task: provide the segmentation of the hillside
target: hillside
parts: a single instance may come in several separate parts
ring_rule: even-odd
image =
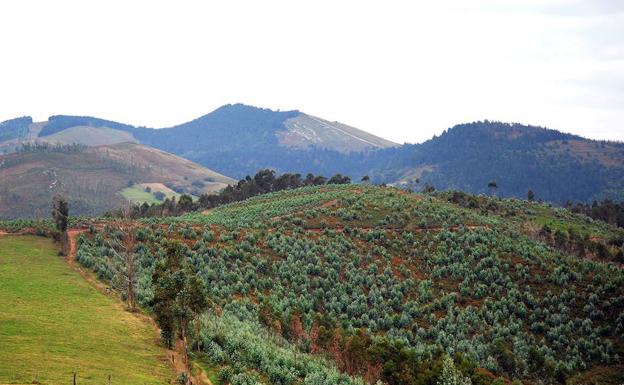
[[[71,144],[75,143],[90,146],[110,145],[113,144],[131,142],[137,142],[133,135],[129,132],[106,127],[74,126],[46,136],[37,138],[37,142],[43,142],[67,144]]]
[[[175,373],[166,361],[166,350],[155,343],[153,327],[139,316],[126,312],[119,302],[98,292],[58,256],[58,247],[49,239],[31,236],[0,236],[0,341],[0,384],[71,384],[75,371],[77,384],[107,384],[110,376],[112,384],[138,385],[149,384],[170,384]]]
[[[21,117],[5,121],[0,123],[0,154],[13,152],[24,142],[35,140],[38,136],[43,127],[48,122],[33,122],[32,117]]]
[[[350,126],[337,122],[332,122],[306,114],[300,113],[296,116],[288,119],[283,123],[287,130],[277,132],[278,140],[281,146],[304,149],[315,146],[332,150],[344,153],[363,151],[369,149],[395,147],[397,144]]]
[[[390,385],[436,384],[449,375],[471,378],[473,384],[493,384],[495,378],[526,383],[619,384],[624,380],[624,269],[623,230],[539,203],[472,196],[461,193],[432,195],[413,194],[394,189],[359,185],[326,185],[273,193],[183,217],[145,219],[136,226],[137,297],[142,306],[150,306],[164,268],[181,258],[183,269],[202,281],[211,309],[192,321],[199,331],[190,327],[187,335],[195,359],[216,371],[223,382],[282,384],[372,384],[379,379]],[[114,223],[95,235],[85,235],[79,243],[78,261],[106,280],[116,280],[125,267],[112,265],[104,238],[121,237]]]
[[[624,200],[624,143],[596,141],[539,127],[495,122],[478,122],[458,125],[446,131],[441,135],[422,144],[404,146],[397,158],[392,158],[391,166],[382,164],[378,169],[388,179],[398,180],[401,184],[419,189],[427,182],[439,189],[457,189],[474,193],[495,193],[502,196],[526,198],[528,189],[534,190],[537,198],[560,204],[570,201],[589,201],[609,198]],[[496,181],[497,189],[491,192],[488,186],[489,181]],[[420,178],[420,186],[413,183],[416,178]],[[383,160],[384,154],[378,155]],[[390,153],[391,158],[397,154]]]
[[[92,146],[131,141],[135,141],[179,155],[227,175],[241,178],[262,168],[271,168],[281,171],[308,172],[311,164],[317,172],[328,174],[339,172],[339,168],[329,160],[336,156],[346,158],[351,153],[367,150],[397,146],[397,144],[341,123],[332,122],[296,111],[275,111],[238,104],[223,106],[212,112],[192,121],[171,127],[158,129],[144,128],[92,117],[57,115],[49,118],[35,136],[38,141],[65,144],[79,143]],[[0,127],[0,150],[12,151],[20,141],[31,141],[33,137],[17,135],[20,126],[33,121],[27,117],[3,123],[7,128]],[[1,135],[4,130],[7,138],[4,142]]]
[[[176,191],[198,194],[220,190],[233,180],[187,160],[165,152],[133,143],[124,143],[114,145],[93,147],[67,146],[63,147],[45,146],[34,146],[30,151],[0,155],[0,218],[27,217],[48,217],[53,195],[58,194],[66,195],[73,215],[85,214],[94,215],[122,206],[127,200],[121,194],[123,189],[142,183],[154,183],[167,186]]]

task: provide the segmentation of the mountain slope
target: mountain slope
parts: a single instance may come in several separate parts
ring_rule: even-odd
[[[27,116],[6,121],[0,123],[0,154],[14,152],[20,145],[26,141],[35,140],[38,136],[43,127],[48,122],[33,122],[32,118]]]
[[[562,204],[566,201],[588,201],[607,198],[624,199],[624,144],[620,143],[589,140],[581,137],[539,127],[495,122],[479,122],[455,126],[439,136],[419,145],[404,146],[397,158],[393,158],[390,166],[383,166],[396,172],[390,178],[410,187],[421,188],[410,182],[420,177],[420,186],[427,182],[439,189],[456,189],[476,193],[496,193],[502,196],[526,197],[529,189],[533,190],[538,198]],[[490,191],[487,184],[491,181],[497,181],[497,191]],[[379,158],[383,160],[384,154],[379,154]]]
[[[331,122],[296,111],[274,111],[241,104],[223,106],[212,112],[193,121],[176,126],[155,131],[137,130],[138,138],[157,146],[166,146],[167,139],[174,137],[182,141],[169,149],[177,153],[188,152],[197,152],[198,147],[209,145],[216,146],[225,144],[236,147],[271,147],[276,150],[275,146],[293,149],[304,149],[312,146],[345,153],[374,148],[384,148],[398,145],[397,144],[349,126],[336,122]]]
[[[155,149],[131,143],[84,148],[77,146],[56,147],[38,146],[29,151],[0,156],[0,218],[25,217],[48,217],[53,196],[60,193],[67,197],[73,214],[100,214],[107,210],[117,208],[126,202],[120,192],[130,185],[138,183],[157,183],[166,184],[177,190],[197,193],[215,191],[224,187],[233,180],[180,157]]]
[[[316,146],[344,153],[363,151],[367,149],[378,148],[385,148],[397,146],[397,144],[350,126],[336,122],[332,122],[306,114],[301,113],[296,116],[288,119],[283,123],[287,130],[277,132],[279,144],[282,146],[306,149],[312,146]]]
[[[336,173],[340,168],[327,158],[348,158],[350,153],[366,150],[395,146],[396,144],[340,123],[333,123],[295,111],[275,111],[238,104],[224,106],[205,116],[184,124],[159,130],[137,129],[134,134],[141,143],[160,148],[187,158],[226,174],[241,178],[263,168],[270,168],[280,171]]]
[[[444,353],[454,358],[459,370],[477,384],[501,384],[517,378],[528,384],[545,383],[621,383],[624,373],[621,357],[624,353],[624,248],[624,231],[570,212],[531,202],[460,195],[417,195],[395,189],[370,186],[336,185],[303,188],[264,195],[201,213],[172,218],[149,218],[138,223],[137,235],[144,240],[136,249],[135,262],[143,267],[159,266],[174,240],[183,244],[180,255],[198,278],[204,281],[213,310],[199,318],[199,332],[188,332],[189,344],[201,350],[199,356],[224,369],[222,377],[240,375],[261,379],[271,378],[270,383],[320,383],[361,384],[359,376],[374,384],[378,379],[389,385],[439,384]],[[77,260],[113,282],[124,272],[104,269],[113,265],[102,238],[117,236],[114,227],[82,240]],[[137,282],[147,283],[138,288],[137,296],[145,307],[150,305],[152,268],[137,272]],[[340,379],[332,373],[332,381],[312,381],[327,376],[334,367],[353,377]],[[319,356],[334,362],[322,365]]]
[[[36,139],[40,142],[68,144],[82,144],[88,146],[96,146],[130,142],[138,142],[130,132],[106,127],[78,126],[74,126],[58,132]]]
[[[338,158],[347,158],[352,153],[396,146],[397,144],[349,126],[336,122],[332,122],[296,111],[275,111],[239,104],[222,106],[210,113],[192,121],[171,127],[158,129],[144,128],[92,117],[58,115],[50,117],[36,137],[38,141],[63,144],[80,143],[88,145],[98,145],[118,143],[124,141],[134,141],[185,157],[225,174],[241,178],[262,168],[271,168],[281,171],[317,172],[332,173],[339,172],[340,167],[330,160]],[[19,138],[13,138],[11,144],[0,141],[0,149],[14,149]],[[16,136],[7,129],[7,136]],[[30,141],[30,137],[21,140]]]

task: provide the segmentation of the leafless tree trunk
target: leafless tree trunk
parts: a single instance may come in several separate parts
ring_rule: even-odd
[[[122,214],[122,218],[115,223],[114,227],[124,235],[122,240],[113,239],[114,244],[110,244],[112,250],[122,262],[125,268],[123,273],[125,284],[125,288],[127,292],[127,299],[128,309],[133,312],[136,308],[135,291],[134,283],[135,279],[135,262],[134,249],[136,245],[136,235],[132,220],[130,216],[130,207],[125,207],[121,209]]]

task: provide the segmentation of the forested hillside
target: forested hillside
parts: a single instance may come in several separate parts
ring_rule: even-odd
[[[529,384],[545,383],[620,384],[624,379],[624,248],[624,230],[560,209],[535,202],[471,196],[461,192],[422,196],[395,189],[360,185],[322,185],[273,193],[181,217],[144,219],[132,226],[114,221],[93,228],[79,240],[78,261],[153,312],[163,331],[163,338],[171,345],[183,337],[194,359],[215,372],[222,384],[372,384],[379,380],[390,385],[447,383],[451,378],[464,384],[469,377],[473,384],[498,384],[514,380]],[[132,243],[133,258],[118,258],[123,249],[111,250],[128,242]],[[132,261],[132,286],[124,284],[129,270],[128,261]],[[201,293],[205,301],[196,301],[183,293]]]
[[[570,201],[588,201],[607,198],[624,199],[624,143],[594,141],[548,129],[538,127],[496,122],[478,122],[455,126],[439,136],[419,145],[404,146],[398,155],[388,154],[396,157],[394,167],[383,163],[377,168],[382,175],[382,179],[394,179],[396,174],[391,176],[384,175],[384,170],[405,172],[399,179],[415,188],[419,187],[411,182],[420,177],[420,186],[427,182],[439,189],[457,189],[474,193],[494,193],[507,197],[511,196],[525,198],[529,189],[533,190],[537,198],[560,204]],[[496,181],[496,188],[493,192],[488,186],[491,181]]]
[[[33,122],[31,117],[21,117],[13,119],[0,123],[0,142],[23,137],[28,132],[28,128]]]

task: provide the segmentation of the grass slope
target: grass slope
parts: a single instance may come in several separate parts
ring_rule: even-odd
[[[310,115],[300,113],[295,117],[285,120],[284,125],[288,130],[275,132],[281,146],[304,149],[310,146],[316,146],[345,153],[377,148],[385,148],[398,146],[398,144],[350,126],[337,122],[332,122]]]
[[[70,144],[77,143],[83,144],[89,146],[109,145],[118,143],[129,142],[136,142],[136,139],[131,134],[127,132],[106,127],[75,126],[51,135],[39,138],[41,140],[56,143]]]
[[[113,384],[136,385],[169,383],[171,370],[164,361],[165,350],[155,345],[153,328],[126,311],[112,299],[105,297],[94,289],[58,257],[54,245],[49,239],[27,236],[2,236],[0,240],[0,310],[0,365],[0,384],[36,383],[47,384],[71,383],[72,372],[77,372],[78,384],[103,384],[111,374]]]
[[[143,183],[141,184],[136,184],[131,187],[126,188],[121,191],[121,195],[129,201],[133,203],[141,203],[146,202],[150,204],[155,203],[162,203],[162,200],[158,200],[153,193],[160,192],[164,193],[166,198],[174,198],[177,200],[182,195],[161,184],[155,183]],[[146,187],[150,187],[151,192],[145,191]]]
[[[187,160],[162,151],[131,143],[123,143],[115,145],[92,147],[76,152],[67,153],[57,152],[39,152],[17,153],[0,156],[0,218],[37,217],[45,217],[49,216],[50,204],[55,194],[63,194],[69,201],[71,211],[73,215],[97,215],[120,206],[126,201],[120,192],[131,183],[165,183],[180,191],[186,191],[198,196],[202,193],[220,190],[233,180]]]

